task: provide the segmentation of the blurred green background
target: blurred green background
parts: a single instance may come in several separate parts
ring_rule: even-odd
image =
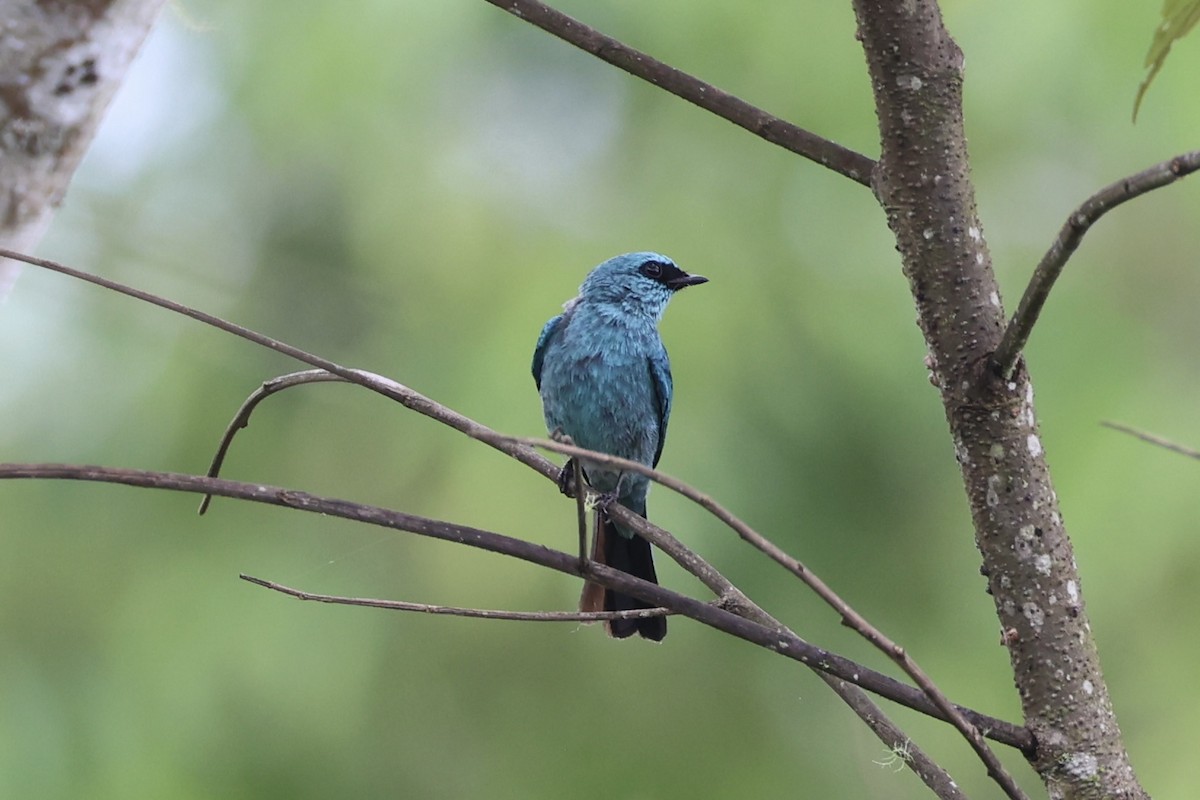
[[[711,493],[806,562],[917,658],[956,701],[1014,720],[1019,713],[937,396],[926,380],[923,345],[885,221],[868,191],[644,84],[477,0],[295,4],[225,1],[172,4],[131,72],[40,253],[207,310],[337,361],[387,374],[503,432],[541,435],[541,412],[528,367],[536,333],[597,261],[631,249],[659,249],[713,282],[676,300],[663,323],[678,391],[663,468]],[[192,496],[74,483],[6,482],[0,495],[0,796],[38,798],[466,798],[927,797],[912,773],[878,765],[888,753],[814,676],[781,659],[682,621],[663,647],[607,641],[596,627],[459,620],[299,603],[238,581],[242,571],[316,591],[512,609],[571,608],[576,581],[466,549],[308,515],[221,500],[201,519]],[[1200,608],[1197,464],[1098,426],[1110,417],[1199,445],[1200,182],[1183,182],[1123,208],[1097,225],[1067,270],[1028,349],[1042,427],[1114,701],[1141,779],[1158,796],[1187,796],[1200,721],[1192,679],[1200,648],[1191,619]],[[1101,185],[1197,145],[1199,42],[1177,45],[1132,127],[1129,114],[1160,4],[1098,0],[946,2],[947,22],[966,53],[968,126],[981,213],[1009,308],[1070,209]],[[249,390],[297,364],[188,320],[59,276],[27,269],[0,312],[0,457],[203,472],[225,423]],[[461,436],[355,388],[323,384],[272,398],[236,443],[224,473],[472,524],[570,549],[574,510],[546,480]],[[626,41],[816,132],[875,156],[874,113],[849,3],[571,2],[558,6]],[[659,489],[650,511],[809,640],[890,670],[808,593],[695,508]],[[895,708],[895,715],[973,796],[998,796],[964,743],[942,726]],[[661,566],[666,585],[700,591],[673,563]],[[1026,785],[1043,794],[1018,758],[1004,754]]]

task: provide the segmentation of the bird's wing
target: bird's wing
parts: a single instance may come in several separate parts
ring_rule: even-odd
[[[673,384],[669,360],[664,348],[649,357],[648,361],[658,423],[658,441],[652,466],[657,466],[663,450],[671,408],[673,391]]]
[[[545,356],[555,336],[560,330],[566,314],[561,314],[550,319],[542,329],[536,344],[532,362],[532,373],[536,386],[540,390],[542,368]]]

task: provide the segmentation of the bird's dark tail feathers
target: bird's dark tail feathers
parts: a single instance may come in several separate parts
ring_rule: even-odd
[[[592,560],[657,584],[650,543],[636,534],[628,538],[622,535],[601,508],[597,509]],[[593,583],[585,583],[580,602],[580,611],[618,611],[655,607],[651,604]],[[605,625],[609,635],[615,638],[627,638],[636,633],[647,639],[660,642],[666,635],[667,629],[666,617],[660,616],[636,619],[619,619],[607,621]]]

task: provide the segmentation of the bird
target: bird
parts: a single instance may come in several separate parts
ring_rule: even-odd
[[[566,435],[575,446],[632,460],[655,468],[663,451],[673,399],[673,382],[668,355],[657,328],[671,297],[682,288],[706,283],[708,278],[683,271],[669,258],[654,252],[633,252],[613,257],[592,269],[581,285],[577,296],[563,304],[564,311],[544,324],[533,353],[532,372],[542,403],[546,426],[552,435]],[[605,511],[606,504],[597,504],[591,559],[657,584],[650,543],[627,527],[613,521]],[[645,518],[649,479],[641,474],[606,467],[582,460],[582,470],[588,485],[633,512]],[[616,611],[651,607],[645,601],[587,582],[581,595],[580,611]],[[627,638],[636,633],[647,640],[660,641],[666,636],[666,618],[660,617],[606,620],[607,633],[614,638]],[[570,461],[561,472],[564,478],[574,474]]]

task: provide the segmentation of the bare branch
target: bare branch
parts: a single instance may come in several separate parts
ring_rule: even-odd
[[[1007,380],[1011,378],[1036,322],[1054,284],[1089,228],[1107,212],[1128,201],[1154,190],[1168,185],[1200,169],[1200,151],[1190,151],[1109,185],[1090,197],[1070,215],[1053,243],[1038,265],[1014,315],[1006,326],[1002,340],[991,358],[993,371]]]
[[[1191,458],[1200,460],[1200,451],[1185,446],[1146,432],[1113,421],[1102,421],[1101,425],[1130,435],[1143,441]]]
[[[362,370],[348,368],[280,341],[207,313],[130,286],[61,264],[54,261],[0,248],[0,258],[9,258],[66,275],[166,309],[232,334],[337,376],[325,378],[315,377],[289,383],[289,375],[279,379],[285,384],[269,389],[264,383],[264,396],[292,385],[317,381],[340,380],[362,386],[493,447],[549,478],[557,478],[558,467],[530,448],[514,444],[493,431],[409,388],[387,378]],[[261,401],[261,397],[253,400],[251,407]]]
[[[491,4],[627,72],[733,123],[770,142],[822,165],[869,188],[875,162],[867,157],[774,116],[728,93],[624,44],[536,0],[486,0]]]
[[[636,619],[668,615],[670,610],[662,608],[599,612],[555,611],[523,612],[426,604],[382,599],[351,597],[314,593],[286,586],[275,582],[242,573],[239,578],[262,587],[303,600],[335,604],[471,618],[517,621],[594,622],[617,619]]]
[[[577,577],[584,577],[577,556],[494,532],[378,507],[267,485],[185,474],[85,465],[0,463],[0,479],[58,479],[100,482],[228,497],[332,516],[460,544],[512,557]],[[597,563],[589,561],[587,578],[695,620],[933,717],[945,718],[921,691],[846,658],[806,642],[785,628],[763,625],[715,605],[706,603]],[[959,706],[962,711],[993,740],[1020,749],[1032,746],[1025,729]],[[628,516],[642,519],[622,507],[612,506],[612,514],[624,524]]]

